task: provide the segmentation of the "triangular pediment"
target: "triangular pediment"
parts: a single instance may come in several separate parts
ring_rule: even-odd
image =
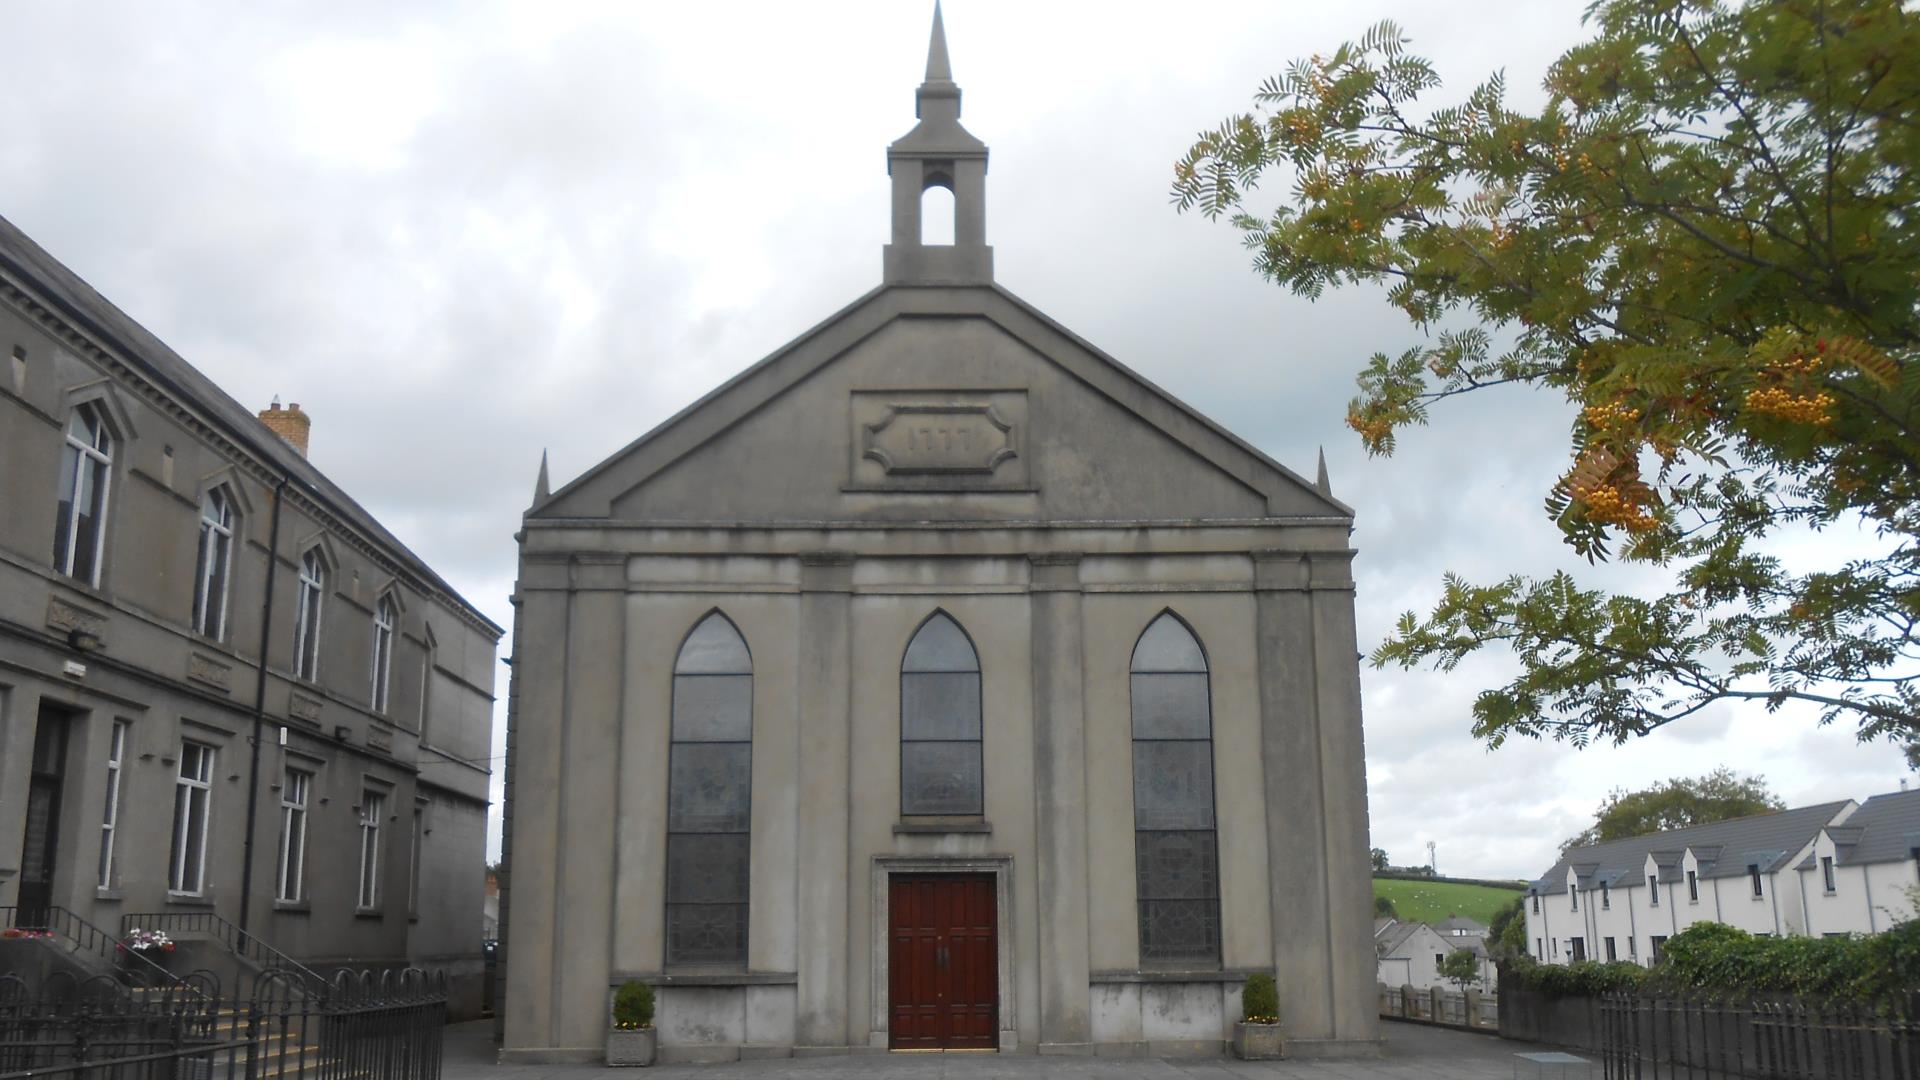
[[[1351,510],[997,286],[878,289],[752,367],[536,505],[528,516],[699,524],[1006,520],[1184,522],[1351,518]]]

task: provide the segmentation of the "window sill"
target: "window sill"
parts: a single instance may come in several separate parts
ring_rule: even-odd
[[[311,913],[310,900],[276,900],[273,905],[273,910],[277,913],[285,913],[306,915]]]
[[[1273,968],[1248,968],[1166,969],[1149,967],[1138,970],[1095,971],[1090,973],[1089,982],[1095,984],[1188,983],[1240,983],[1253,974],[1273,974]]]
[[[103,888],[96,888],[95,898],[99,901],[106,901],[117,902],[125,899],[122,891],[116,888]]]
[[[382,910],[375,908],[357,908],[354,913],[354,918],[360,920],[384,920],[385,915]]]
[[[630,979],[660,986],[719,987],[797,985],[797,972],[764,972],[690,969],[682,971],[640,972],[614,972],[611,976],[609,986],[617,986]]]
[[[892,830],[895,835],[946,834],[990,834],[992,829],[991,823],[981,816],[967,816],[937,817],[905,817],[895,823]]]
[[[216,906],[215,897],[210,893],[204,893],[194,894],[169,891],[166,897],[166,904],[174,906],[182,906],[212,908]]]

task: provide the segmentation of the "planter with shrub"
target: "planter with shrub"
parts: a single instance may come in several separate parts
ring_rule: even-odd
[[[1235,1056],[1243,1060],[1267,1060],[1283,1058],[1283,1042],[1278,1014],[1277,988],[1273,977],[1265,974],[1255,974],[1248,977],[1242,993],[1243,1019],[1235,1025],[1232,1045]]]
[[[653,1026],[654,998],[651,986],[629,979],[619,987],[613,997],[611,1023],[606,1042],[606,1065],[611,1066],[651,1066],[657,1057],[657,1033]]]

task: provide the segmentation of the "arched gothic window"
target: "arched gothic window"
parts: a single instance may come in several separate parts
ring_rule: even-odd
[[[979,815],[984,813],[983,784],[981,675],[977,654],[962,628],[944,612],[936,612],[921,625],[906,649],[901,671],[901,814],[906,815]]]
[[[1214,801],[1209,676],[1205,653],[1189,628],[1171,613],[1163,613],[1148,626],[1137,642],[1131,665],[1131,697],[1137,889],[1141,962],[1145,965],[1217,964],[1220,960],[1219,874]]]
[[[706,616],[683,642],[674,670],[669,763],[666,892],[666,958],[667,964],[744,966],[747,958],[751,784],[752,668],[747,645],[731,621],[717,611]]]
[[[193,619],[194,630],[210,639],[221,640],[225,635],[228,585],[235,522],[232,498],[225,487],[212,487],[203,498],[196,566]]]
[[[89,401],[76,407],[70,416],[66,432],[59,491],[53,559],[55,570],[92,586],[98,583],[114,442],[101,406]]]
[[[396,605],[391,595],[383,595],[377,603],[374,618],[372,669],[371,706],[374,712],[383,714],[388,710],[394,635],[397,618]]]
[[[308,549],[302,558],[298,586],[295,617],[294,673],[296,677],[312,681],[317,680],[317,664],[319,653],[322,607],[327,583],[327,565],[319,547]]]

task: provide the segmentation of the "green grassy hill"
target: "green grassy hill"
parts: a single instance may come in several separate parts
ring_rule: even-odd
[[[1429,880],[1374,878],[1373,885],[1375,895],[1390,897],[1402,920],[1414,922],[1440,922],[1454,913],[1487,924],[1499,909],[1509,904],[1524,891],[1518,887],[1508,889],[1489,886]]]

